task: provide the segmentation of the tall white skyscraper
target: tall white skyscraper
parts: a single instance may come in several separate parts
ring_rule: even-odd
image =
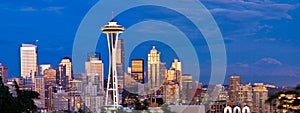
[[[148,54],[148,87],[149,91],[151,91],[158,90],[159,88],[162,84],[160,73],[160,52],[156,50],[155,46],[153,46],[153,47]]]
[[[21,66],[21,75],[23,78],[27,78],[31,77],[32,83],[33,81],[33,84],[35,79],[34,79],[37,74],[38,70],[37,63],[37,46],[32,44],[22,44],[20,48],[20,52]]]

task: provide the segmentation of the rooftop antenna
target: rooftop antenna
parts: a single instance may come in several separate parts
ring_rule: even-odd
[[[37,46],[39,40],[34,41],[36,42],[35,45]]]

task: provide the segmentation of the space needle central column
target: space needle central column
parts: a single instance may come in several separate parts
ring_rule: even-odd
[[[109,52],[109,67],[108,80],[106,94],[105,101],[105,105],[112,106],[116,109],[119,105],[119,101],[118,103],[119,98],[118,87],[117,73],[116,64],[116,50],[118,43],[119,34],[124,33],[122,32],[126,29],[122,26],[117,24],[117,22],[113,20],[112,19],[109,23],[100,29],[107,35],[107,40]],[[108,98],[109,92],[112,92],[112,102],[110,105],[108,102],[109,96]]]

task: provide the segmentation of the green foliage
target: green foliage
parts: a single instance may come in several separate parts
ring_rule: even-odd
[[[135,98],[134,105],[135,105],[134,108],[133,113],[142,113],[149,112],[147,111],[148,109],[149,104],[147,100],[145,100],[141,102],[137,97],[137,96],[133,98]]]
[[[78,113],[85,113],[83,109],[81,108],[79,108]]]
[[[12,95],[10,92],[8,87],[4,85],[2,81],[2,77],[0,75],[0,111],[4,113],[28,113],[35,112],[37,111],[37,107],[34,103],[33,99],[38,99],[39,94],[36,92],[35,91],[21,90],[20,89],[17,83],[15,81],[14,84],[15,90],[17,94],[17,97],[12,96]]]

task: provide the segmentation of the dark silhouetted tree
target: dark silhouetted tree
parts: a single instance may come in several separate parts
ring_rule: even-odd
[[[2,83],[2,78],[0,75],[0,111],[4,113],[30,113],[35,112],[37,111],[37,107],[34,103],[33,99],[38,99],[39,94],[38,93],[34,91],[24,90],[20,90],[20,88],[16,82],[14,80],[14,87],[17,95],[15,96],[17,97],[12,96],[12,94],[9,90],[9,87],[5,86],[3,82]],[[12,88],[11,90],[13,90]]]

